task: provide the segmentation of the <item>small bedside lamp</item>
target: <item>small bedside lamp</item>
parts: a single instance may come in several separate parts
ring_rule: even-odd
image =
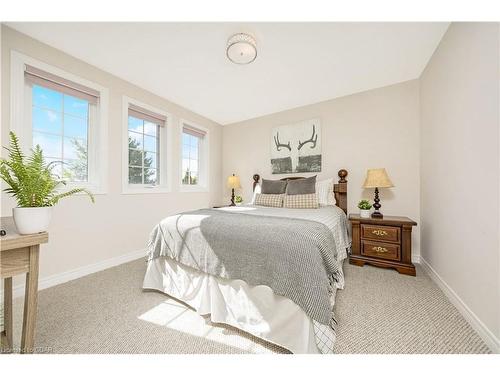
[[[394,186],[386,172],[385,168],[378,169],[368,169],[367,174],[365,181],[363,185],[364,188],[375,188],[375,192],[374,205],[375,210],[370,217],[375,218],[383,218],[382,214],[379,210],[381,207],[378,188],[388,188]]]
[[[235,206],[234,197],[235,199],[235,189],[237,189],[241,188],[240,180],[238,176],[234,176],[236,175],[234,173],[233,175],[228,177],[227,182],[227,186],[232,189],[231,200],[230,206]]]

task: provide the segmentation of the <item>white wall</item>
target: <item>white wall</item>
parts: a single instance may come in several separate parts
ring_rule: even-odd
[[[500,352],[500,283],[499,212],[499,30],[498,24],[454,23],[449,28],[422,75],[420,80],[421,124],[421,256],[451,298],[472,322],[490,346]]]
[[[399,215],[408,216],[420,224],[419,125],[419,82],[414,80],[294,109],[230,125],[223,126],[223,178],[233,173],[241,177],[243,199],[250,200],[252,190],[252,175],[257,172],[264,178],[282,178],[286,175],[272,175],[270,161],[272,127],[319,117],[322,123],[322,172],[318,174],[318,178],[337,177],[338,170],[344,168],[348,170],[348,208],[350,212],[358,212],[356,205],[361,198],[373,199],[373,189],[365,190],[361,188],[368,168],[384,167],[395,185],[394,189],[381,189],[382,212],[387,215]],[[413,255],[419,255],[419,225],[413,231]],[[230,192],[225,188],[225,200]]]
[[[2,101],[1,128],[2,146],[7,144],[10,118],[10,51],[15,50],[49,64],[108,88],[110,93],[108,133],[108,150],[105,156],[108,160],[107,194],[96,196],[96,203],[92,205],[86,196],[77,196],[62,201],[55,209],[49,231],[50,235],[49,244],[42,246],[40,262],[40,275],[41,279],[145,248],[151,228],[163,217],[180,211],[218,204],[222,195],[221,184],[221,128],[218,124],[85,63],[62,52],[19,33],[2,25],[2,54],[1,58],[2,70]],[[121,160],[122,156],[122,94],[170,113],[172,117],[171,125],[175,127],[173,133],[173,150],[169,156],[174,158],[172,164],[173,192],[163,194],[146,194],[128,195],[122,194]],[[180,146],[179,148],[179,118],[194,122],[210,130],[210,191],[206,193],[180,193],[178,186]],[[1,216],[11,216],[11,208],[15,205],[14,200],[2,193],[1,200]]]

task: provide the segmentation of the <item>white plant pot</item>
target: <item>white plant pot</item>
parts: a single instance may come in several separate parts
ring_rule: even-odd
[[[52,207],[29,207],[25,208],[21,207],[13,208],[13,218],[18,231],[21,234],[33,234],[41,232],[47,231],[50,222],[52,211]]]
[[[370,218],[370,214],[371,210],[369,209],[360,209],[360,217],[363,218]]]

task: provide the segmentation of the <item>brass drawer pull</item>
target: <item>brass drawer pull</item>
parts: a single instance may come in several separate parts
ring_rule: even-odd
[[[379,236],[385,236],[389,234],[384,230],[376,229],[378,230],[374,230],[373,229],[372,234]]]
[[[389,251],[384,247],[376,246],[371,248],[373,249],[372,250],[378,253],[384,253]]]

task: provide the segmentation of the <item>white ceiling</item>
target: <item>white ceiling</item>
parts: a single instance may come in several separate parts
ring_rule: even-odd
[[[418,78],[448,27],[447,23],[55,23],[8,23],[9,26],[63,51],[215,121],[221,124],[231,123],[396,83]],[[258,56],[252,64],[242,66],[233,64],[225,57],[226,40],[236,32],[245,32],[254,36],[257,42]]]

